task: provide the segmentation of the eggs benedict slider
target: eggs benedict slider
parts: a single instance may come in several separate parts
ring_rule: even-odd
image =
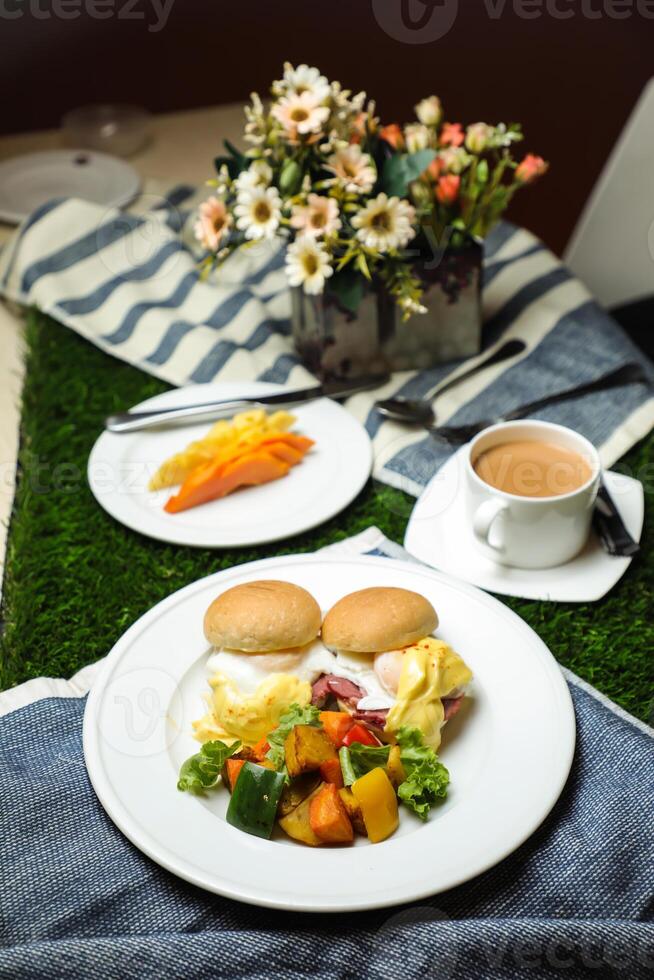
[[[313,684],[320,676],[333,670],[334,658],[318,639],[321,623],[321,609],[308,591],[290,582],[274,580],[262,580],[242,584],[226,590],[211,603],[204,616],[204,633],[213,650],[208,660],[210,693],[207,697],[209,710],[203,718],[194,723],[195,737],[202,742],[217,738],[229,744],[236,739],[253,746],[277,726],[281,714],[294,702],[303,707],[311,702]]]
[[[389,741],[402,725],[420,729],[427,745],[436,750],[440,743],[442,726],[461,706],[466,687],[472,678],[471,672],[460,656],[443,641],[432,635],[438,624],[438,616],[430,602],[418,593],[400,588],[372,587],[348,594],[337,602],[326,615],[322,627],[322,641],[334,655],[333,674],[321,677],[313,686],[313,704],[323,704],[334,697],[342,710],[347,710],[356,718],[377,729]]]

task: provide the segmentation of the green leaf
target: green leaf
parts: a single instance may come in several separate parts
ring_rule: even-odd
[[[237,741],[230,746],[219,740],[212,740],[204,744],[199,752],[188,758],[181,766],[177,786],[177,790],[200,794],[216,785],[226,760],[239,750],[241,743]]]
[[[425,149],[412,154],[395,154],[387,159],[384,165],[382,175],[382,189],[390,196],[404,197],[407,193],[410,183],[418,178],[424,172],[436,155],[435,150]]]
[[[230,156],[219,156],[214,159],[214,164],[216,172],[220,172],[221,166],[225,166],[231,179],[234,179],[245,167],[240,164],[238,160]]]
[[[318,708],[312,705],[301,707],[297,703],[293,703],[286,712],[281,715],[276,729],[268,735],[267,740],[270,746],[266,756],[273,764],[277,770],[285,772],[286,768],[285,763],[284,744],[287,737],[294,727],[298,725],[309,725],[320,728],[319,716],[320,712]]]
[[[365,281],[361,274],[350,268],[346,268],[336,272],[328,281],[328,289],[337,299],[341,306],[351,313],[356,313],[365,291]]]
[[[302,170],[296,160],[288,158],[284,163],[282,167],[279,179],[279,188],[282,194],[287,197],[292,196],[298,192],[301,186],[302,180]]]
[[[476,179],[479,184],[486,184],[488,181],[489,173],[488,162],[485,160],[480,160],[477,165],[476,172]]]
[[[349,750],[351,765],[353,771],[357,779],[376,768],[384,768],[387,764],[390,752],[390,745],[370,746],[355,742],[349,746]]]
[[[229,141],[226,138],[223,142],[224,147],[230,155],[239,165],[239,169],[241,170],[246,168],[248,164],[248,158]]]
[[[398,797],[423,820],[427,819],[429,811],[438,801],[446,796],[449,779],[449,771],[439,761],[435,752],[424,744],[423,736],[419,729],[402,726],[395,735],[401,751],[400,756],[407,778],[398,788]]]

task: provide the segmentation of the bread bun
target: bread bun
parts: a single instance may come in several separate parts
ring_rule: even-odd
[[[431,634],[438,625],[438,617],[431,603],[418,593],[400,588],[386,587],[372,587],[348,594],[332,607],[325,618],[322,628],[322,639],[330,649],[348,652],[374,653],[403,648]]]
[[[204,632],[207,639],[213,646],[247,652],[269,652],[302,646],[315,639],[320,629],[321,612],[316,600],[304,589],[287,581],[262,580],[247,583],[230,588],[213,601],[207,610],[204,619]]]

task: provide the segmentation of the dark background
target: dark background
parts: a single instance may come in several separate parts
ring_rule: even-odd
[[[535,231],[559,253],[564,247],[584,202],[647,78],[654,73],[654,20],[643,16],[645,0],[613,0],[557,1],[564,20],[529,0],[522,10],[509,0],[459,0],[455,22],[446,35],[429,43],[407,43],[383,31],[374,13],[385,0],[229,0],[174,0],[166,25],[158,31],[151,1],[104,0],[106,19],[95,19],[71,6],[62,10],[72,19],[55,16],[57,0],[3,0],[5,9],[21,11],[14,20],[0,14],[1,59],[6,77],[0,127],[4,133],[57,126],[64,111],[84,103],[107,101],[136,102],[158,112],[244,100],[253,88],[265,93],[271,79],[280,76],[282,61],[309,62],[356,91],[362,87],[376,98],[383,121],[408,118],[417,99],[433,92],[442,97],[450,121],[520,121],[527,135],[522,149],[539,153],[551,162],[551,171],[542,183],[516,197],[510,217]],[[420,0],[411,0],[415,16],[426,11]],[[649,16],[654,18],[654,2],[649,0]],[[442,5],[456,5],[456,0],[440,0]],[[80,9],[93,0],[77,0]]]

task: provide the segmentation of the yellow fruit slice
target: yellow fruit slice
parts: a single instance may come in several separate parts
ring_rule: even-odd
[[[287,431],[296,420],[293,415],[283,410],[275,411],[269,415],[262,409],[252,409],[235,415],[231,420],[223,419],[216,421],[203,439],[192,442],[188,446],[165,461],[158,469],[149,482],[149,490],[154,491],[182,484],[193,469],[210,461],[227,448],[231,449],[257,441],[264,435]]]

